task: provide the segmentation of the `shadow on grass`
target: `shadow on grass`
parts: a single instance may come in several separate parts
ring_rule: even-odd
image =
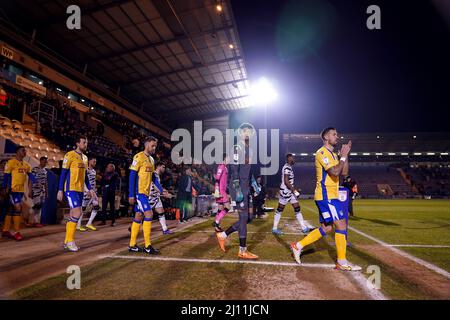
[[[353,221],[358,221],[362,220],[369,221],[373,223],[379,224],[385,226],[402,226],[399,224],[383,220],[377,219],[372,219],[357,217],[352,217],[351,216],[350,221],[355,220]]]

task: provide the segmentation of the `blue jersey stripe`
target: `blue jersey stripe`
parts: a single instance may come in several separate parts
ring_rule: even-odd
[[[327,192],[325,184],[326,176],[327,178],[327,173],[323,167],[322,168],[322,178],[321,182],[322,194],[323,200],[328,200]]]

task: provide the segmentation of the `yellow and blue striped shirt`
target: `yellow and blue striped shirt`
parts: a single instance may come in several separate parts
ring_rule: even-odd
[[[339,181],[339,177],[332,176],[327,173],[327,170],[339,164],[339,160],[337,154],[329,150],[325,147],[321,147],[316,153],[315,157],[315,161],[316,175],[317,179],[314,199],[317,201],[324,200],[338,199]]]

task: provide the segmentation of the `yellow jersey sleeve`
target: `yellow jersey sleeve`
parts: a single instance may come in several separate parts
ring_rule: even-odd
[[[7,174],[11,174],[13,169],[14,169],[14,163],[13,159],[9,159],[11,160],[8,160],[5,166],[4,173]]]
[[[333,161],[332,155],[328,152],[324,150],[320,150],[316,155],[316,158],[319,163],[324,169],[326,171],[335,165],[335,161]]]
[[[73,160],[72,154],[73,153],[69,152],[67,153],[66,153],[63,160],[62,169],[70,169],[71,164]]]
[[[133,158],[132,164],[131,164],[129,169],[131,169],[129,170],[139,171],[139,169],[141,165],[140,157],[139,155],[141,154],[136,154]]]

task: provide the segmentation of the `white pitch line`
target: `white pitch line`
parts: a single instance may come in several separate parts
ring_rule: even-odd
[[[372,284],[364,277],[362,273],[358,272],[348,272],[350,275],[358,284],[362,289],[371,299],[376,300],[388,300],[388,299],[381,291],[374,288]]]
[[[250,264],[265,265],[282,266],[295,267],[318,268],[327,268],[331,269],[336,266],[333,264],[323,264],[303,263],[300,265],[296,263],[292,262],[265,261],[239,260],[226,260],[187,258],[165,257],[128,256],[126,255],[104,255],[99,258],[123,259],[136,260],[145,260],[168,261],[182,262],[205,263],[232,264]]]
[[[389,247],[403,247],[420,248],[450,248],[450,245],[430,245],[412,244],[388,244]]]
[[[378,239],[350,226],[347,228],[379,244],[384,247],[388,248],[399,255],[411,260],[419,264],[444,276],[449,279],[450,279],[450,273],[445,270],[438,267],[438,266],[411,255],[392,246]]]
[[[135,256],[113,255],[105,255],[98,258],[122,259],[133,260],[142,260],[165,261],[183,262],[202,263],[232,264],[242,264],[265,265],[277,266],[300,267],[326,269],[335,269],[335,264],[325,264],[303,263],[300,265],[296,263],[272,261],[263,261],[241,260],[221,260],[209,259],[187,258],[165,257],[155,257]],[[361,288],[371,299],[378,300],[387,300],[387,298],[378,290],[374,288],[369,288],[367,284],[367,279],[359,272],[347,272],[358,284]]]
[[[348,229],[361,235],[381,245],[382,246],[387,248],[401,256],[402,256],[412,261],[416,262],[416,263],[436,272],[437,273],[442,275],[445,277],[450,279],[450,273],[443,269],[433,264],[411,255],[397,248],[392,245],[386,243],[379,239],[369,235],[353,227],[349,226],[348,225]],[[302,205],[309,210],[313,211],[309,206]]]

